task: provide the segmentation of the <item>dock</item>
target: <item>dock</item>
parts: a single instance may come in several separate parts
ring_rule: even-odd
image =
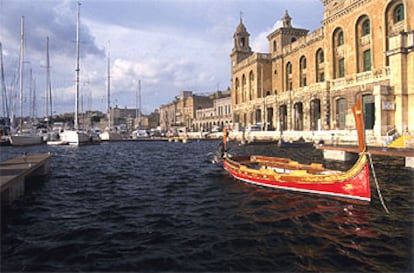
[[[0,163],[0,182],[1,202],[1,206],[9,205],[25,193],[26,185],[29,178],[48,175],[49,169],[49,161],[53,154],[48,153],[46,154],[38,154],[24,155],[1,162]]]
[[[350,145],[320,145],[316,148],[323,150],[325,159],[337,160],[342,161],[346,161],[354,159],[359,152],[359,147]],[[407,167],[414,168],[414,149],[409,149],[405,148],[403,149],[382,147],[368,146],[366,151],[373,155],[377,155],[397,157],[405,157],[405,166]]]

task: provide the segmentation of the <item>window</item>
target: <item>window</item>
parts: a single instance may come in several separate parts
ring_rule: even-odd
[[[371,50],[369,49],[370,50],[365,50],[363,53],[364,70],[365,71],[370,71],[371,69]]]
[[[243,38],[245,37],[241,38],[240,42],[240,46],[243,47],[245,47],[245,38]]]
[[[295,42],[297,39],[294,37],[291,38],[291,43]]]
[[[340,58],[342,59],[339,59],[338,63],[339,67],[339,75],[338,73],[339,78],[341,78],[345,76],[345,69],[344,62],[344,58]]]
[[[299,83],[300,87],[306,86],[306,69],[307,63],[305,55],[300,58],[300,79]]]
[[[393,19],[394,17],[394,23],[396,23],[404,20],[404,6],[403,4],[399,4],[399,6],[398,4],[394,10]]]
[[[277,49],[276,41],[273,41],[273,51],[276,51]]]
[[[338,34],[338,46],[340,46],[344,44],[344,36],[342,31],[341,30]]]
[[[286,66],[286,84],[287,90],[292,90],[292,65],[289,61]]]
[[[362,36],[364,36],[370,34],[370,22],[368,19],[364,21],[362,25]]]
[[[307,64],[306,59],[307,58],[303,57],[302,56],[301,60],[300,64],[301,62],[301,67],[302,69],[306,69]]]
[[[319,63],[324,63],[324,55],[322,50],[320,50],[318,55],[319,61]]]
[[[287,69],[287,74],[292,74],[292,66],[290,62],[287,64],[287,68],[286,71]]]
[[[320,73],[319,77],[319,81],[323,82],[324,80],[324,72],[323,72],[321,73]]]

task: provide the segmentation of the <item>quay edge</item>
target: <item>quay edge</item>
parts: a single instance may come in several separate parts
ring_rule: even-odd
[[[27,187],[26,182],[27,184],[29,178],[46,176],[49,172],[49,161],[52,156],[51,152],[46,154],[42,154],[24,155],[4,161],[0,163],[0,174],[1,182],[0,186],[1,198],[1,206],[7,206],[24,194]]]

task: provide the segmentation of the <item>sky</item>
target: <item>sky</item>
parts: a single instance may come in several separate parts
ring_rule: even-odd
[[[226,89],[231,85],[230,56],[233,45],[233,36],[241,17],[250,35],[250,45],[253,51],[269,53],[266,36],[280,26],[283,14],[288,10],[294,27],[307,29],[311,32],[321,27],[323,8],[321,0],[82,0],[80,8],[80,111],[97,110],[106,112],[107,104],[108,52],[110,57],[110,107],[135,108],[137,104],[138,82],[141,81],[141,105],[143,114],[149,114],[162,105],[169,103],[183,90],[204,94]],[[78,2],[74,0],[0,0],[0,39],[2,49],[6,88],[9,99],[15,97],[15,113],[19,116],[19,86],[15,84],[18,74],[21,30],[21,17],[24,16],[25,51],[23,77],[24,115],[30,113],[28,104],[31,89],[36,95],[36,117],[46,116],[45,98],[46,80],[46,36],[50,41],[49,52],[53,110],[57,114],[74,112],[75,99],[76,27]]]

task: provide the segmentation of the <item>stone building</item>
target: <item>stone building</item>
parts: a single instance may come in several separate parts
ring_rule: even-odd
[[[232,103],[232,99],[230,95],[230,91],[218,91],[210,97],[213,103],[212,107],[200,108],[196,110],[196,118],[193,123],[196,131],[200,131],[209,132],[216,130],[221,131],[225,127],[232,127],[232,112],[231,107]]]
[[[365,126],[374,136],[383,136],[392,131],[414,130],[414,16],[414,2],[410,0],[323,0],[324,12],[322,27],[310,33],[305,29],[295,28],[292,24],[292,19],[286,10],[282,18],[283,26],[268,34],[269,53],[254,53],[249,46],[249,34],[241,19],[234,35],[234,47],[230,56],[232,64],[232,91],[233,120],[243,127],[252,124],[268,124],[263,129],[278,130],[312,131],[355,128],[351,110],[358,95],[363,97]]]
[[[207,96],[196,95],[191,91],[181,91],[180,95],[178,96],[170,103],[160,106],[160,126],[162,131],[173,131],[177,130],[190,131],[195,131],[194,121],[196,113],[196,109],[210,107],[212,106],[212,100]]]
[[[141,128],[148,129],[149,125],[148,117],[142,114],[139,114],[139,109],[133,108],[120,108],[116,105],[115,107],[110,107],[110,112],[109,116],[111,120],[111,126],[118,129],[121,127],[126,128],[126,130],[131,131],[139,127]],[[102,129],[108,126],[108,114],[103,122]]]

